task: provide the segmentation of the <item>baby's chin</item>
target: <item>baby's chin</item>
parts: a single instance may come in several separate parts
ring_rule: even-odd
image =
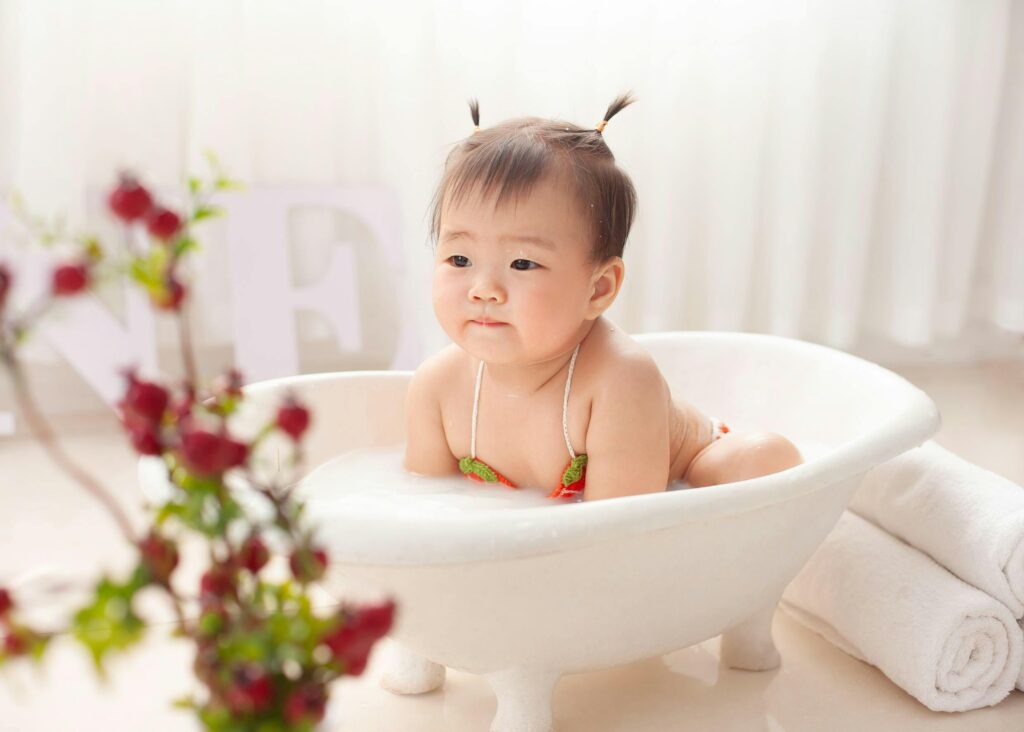
[[[518,331],[512,325],[506,324],[498,326],[483,326],[469,322],[461,330],[457,339],[453,339],[465,352],[490,363],[512,364],[523,361],[527,355],[524,350]]]

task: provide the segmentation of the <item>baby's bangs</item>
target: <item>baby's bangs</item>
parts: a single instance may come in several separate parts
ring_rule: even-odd
[[[555,160],[563,156],[552,155],[551,147],[536,136],[529,134],[518,134],[489,141],[463,154],[455,163],[450,173],[444,196],[446,200],[453,204],[461,202],[470,192],[476,192],[484,199],[497,192],[496,205],[500,205],[511,199],[518,200],[520,196],[527,195],[534,185],[555,169]]]

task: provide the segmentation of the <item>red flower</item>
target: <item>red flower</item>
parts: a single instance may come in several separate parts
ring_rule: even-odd
[[[78,293],[88,286],[90,277],[88,267],[83,264],[65,264],[57,267],[54,271],[52,277],[52,292],[58,296],[70,296]]]
[[[12,275],[8,267],[4,264],[0,264],[0,311],[3,310],[8,293],[9,293],[12,280]]]
[[[284,716],[287,723],[293,725],[297,725],[304,721],[319,722],[324,718],[326,700],[324,691],[321,685],[310,684],[297,688],[290,692],[284,703]]]
[[[372,646],[392,628],[395,606],[391,600],[382,604],[370,606],[342,613],[341,623],[323,638],[323,643],[329,647],[335,659],[344,662],[346,674],[358,676],[364,672]]]
[[[157,384],[137,379],[133,372],[129,372],[125,375],[128,380],[128,385],[124,399],[121,404],[122,408],[144,421],[157,422],[161,420],[169,402],[169,393],[165,388]]]
[[[293,398],[289,398],[279,410],[277,416],[277,424],[279,428],[291,436],[293,440],[299,440],[308,427],[310,420],[310,415],[307,409],[301,405]]]
[[[254,663],[247,663],[236,668],[233,673],[233,682],[225,695],[225,700],[233,712],[237,714],[247,714],[264,710],[269,706],[273,698],[273,686],[270,678],[264,670]]]
[[[9,633],[4,640],[4,649],[6,654],[10,656],[19,656],[24,654],[28,649],[28,644],[24,638],[14,633]]]
[[[204,476],[213,476],[244,463],[248,456],[248,446],[224,434],[216,434],[200,429],[189,429],[182,434],[180,451],[182,459],[187,469],[194,474]]]
[[[328,562],[327,554],[323,549],[304,547],[300,547],[291,554],[289,563],[293,576],[301,582],[306,583],[315,581],[322,577],[326,569]]]
[[[126,222],[130,222],[142,217],[151,209],[152,199],[148,191],[143,187],[130,175],[122,175],[119,185],[111,193],[107,202],[114,214]]]
[[[160,309],[174,311],[179,309],[187,292],[185,286],[173,275],[169,275],[165,283],[164,289],[158,293],[151,293],[151,300],[154,305]]]
[[[161,206],[156,206],[149,210],[147,217],[147,229],[150,234],[158,239],[167,240],[172,238],[177,234],[181,227],[181,219],[176,213]]]
[[[154,577],[161,582],[167,582],[171,574],[178,564],[179,556],[176,545],[172,541],[151,532],[139,544],[139,548],[144,560]]]
[[[387,634],[393,625],[395,610],[395,605],[393,601],[388,601],[381,604],[362,607],[356,611],[357,625],[379,638]]]
[[[244,542],[237,555],[240,566],[244,567],[254,574],[258,573],[269,561],[269,552],[263,541],[256,535],[252,535]]]
[[[14,603],[9,591],[4,588],[0,588],[0,617],[3,617],[13,607]]]
[[[140,455],[155,456],[161,455],[163,451],[163,446],[160,439],[157,428],[151,424],[143,424],[135,423],[128,427],[129,437],[131,443],[133,447]]]
[[[229,568],[222,565],[215,565],[211,567],[202,575],[200,583],[200,595],[208,595],[214,598],[220,597],[228,594],[232,591],[234,584],[234,579]]]

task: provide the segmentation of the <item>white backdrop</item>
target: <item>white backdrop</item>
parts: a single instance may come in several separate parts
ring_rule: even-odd
[[[750,330],[799,337],[854,351],[872,337],[911,348],[1024,331],[1024,5],[1006,0],[834,0],[830,2],[574,2],[438,0],[427,2],[180,0],[0,0],[0,189],[17,189],[38,212],[67,211],[85,226],[100,226],[90,199],[113,182],[114,169],[130,165],[155,186],[169,189],[203,168],[202,150],[214,149],[233,176],[254,185],[374,185],[393,192],[399,204],[404,273],[389,280],[387,269],[358,275],[376,284],[361,296],[371,336],[397,331],[396,319],[414,318],[426,353],[447,342],[430,311],[427,206],[447,150],[472,130],[466,98],[480,98],[483,125],[527,113],[594,125],[617,92],[631,88],[639,100],[608,125],[606,140],[637,185],[641,209],[626,251],[627,277],[611,316],[630,332],[682,329]],[[213,226],[197,274],[198,339],[205,347],[227,344],[231,337],[230,260]],[[296,279],[311,281],[324,265],[327,245],[300,232],[291,257]],[[402,312],[380,306],[400,287],[411,306]],[[299,336],[312,341],[330,332],[323,323],[305,323]],[[361,266],[387,267],[381,256]]]

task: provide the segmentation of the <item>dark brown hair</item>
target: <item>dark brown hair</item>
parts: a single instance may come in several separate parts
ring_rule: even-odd
[[[440,235],[441,209],[445,202],[457,202],[472,189],[488,197],[497,188],[496,205],[529,192],[532,186],[549,174],[565,171],[574,180],[582,211],[590,218],[593,241],[590,260],[597,265],[614,256],[621,257],[635,214],[637,204],[635,189],[628,175],[618,167],[602,133],[605,122],[635,100],[626,92],[611,102],[598,128],[585,129],[568,122],[531,117],[512,119],[486,129],[479,129],[479,106],[476,100],[470,100],[470,109],[476,131],[451,150],[446,160],[443,174],[432,201],[431,235],[435,246]]]

